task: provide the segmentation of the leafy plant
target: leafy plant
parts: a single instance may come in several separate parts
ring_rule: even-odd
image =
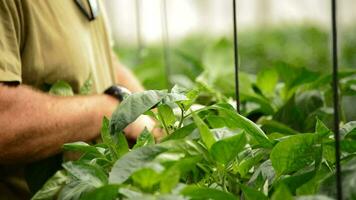
[[[33,199],[194,199],[252,199],[311,198],[311,196],[298,196],[322,194],[333,196],[335,188],[329,187],[325,190],[325,184],[332,179],[334,172],[334,160],[330,158],[329,151],[333,151],[333,141],[332,132],[319,119],[316,124],[315,131],[308,133],[286,131],[266,133],[257,124],[237,113],[230,104],[224,103],[202,106],[196,110],[194,105],[199,92],[205,88],[186,90],[175,86],[171,92],[163,91],[148,91],[134,94],[124,100],[116,110],[111,120],[104,119],[101,136],[104,143],[91,145],[83,142],[78,142],[64,145],[64,150],[81,152],[82,156],[76,161],[63,162],[63,170],[59,171],[34,195]],[[141,114],[149,114],[159,120],[162,126],[166,126],[166,137],[156,144],[152,135],[148,131],[144,130],[133,148],[129,149],[123,133],[126,125],[132,122]],[[351,122],[341,128],[344,137],[342,141],[344,145],[342,158],[344,164],[352,166],[356,149],[345,144],[353,141],[355,123]],[[148,112],[154,107],[162,108],[156,112]],[[345,168],[348,172],[353,177],[352,168]],[[344,180],[346,184],[353,180],[349,178]],[[326,198],[319,196],[312,196],[316,199]],[[212,118],[216,123],[212,123]]]

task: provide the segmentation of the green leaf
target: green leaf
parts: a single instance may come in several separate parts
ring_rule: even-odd
[[[103,170],[93,165],[88,164],[81,162],[72,162],[72,161],[63,164],[64,169],[66,169],[69,175],[80,181],[91,185],[95,187],[99,187],[104,185],[107,184],[108,180],[107,181],[107,176]]]
[[[257,164],[262,160],[265,155],[266,154],[262,151],[260,151],[258,150],[254,155],[250,155],[250,156],[244,158],[239,164],[237,169],[237,173],[238,171],[242,177],[246,177],[246,176],[251,168]]]
[[[103,143],[107,145],[109,149],[110,153],[110,156],[114,159],[112,160],[117,160],[120,156],[120,151],[119,151],[117,146],[114,142],[112,136],[110,135],[109,126],[109,120],[105,117],[104,117],[102,122],[101,135],[101,136]]]
[[[164,121],[164,124],[169,127],[169,126],[173,126],[176,121],[176,118],[171,107],[165,104],[161,104],[163,105],[158,106],[158,111],[160,118],[161,121]]]
[[[222,164],[226,164],[236,157],[244,147],[246,145],[247,141],[247,140],[244,133],[243,133],[224,139],[220,140],[212,145],[211,149],[210,150],[210,154],[212,155],[213,159]]]
[[[112,183],[116,184],[120,184],[126,181],[132,174],[145,166],[147,162],[151,161],[159,154],[167,150],[167,149],[160,146],[148,146],[139,148],[132,151],[128,153],[122,157],[117,161],[116,162],[112,168],[111,172],[109,174],[109,182]]]
[[[122,133],[118,133],[116,134],[117,138],[117,143],[116,148],[118,152],[119,157],[123,156],[124,155],[128,152],[129,152],[129,146],[126,138],[124,134]]]
[[[84,194],[80,199],[81,200],[115,200],[118,198],[118,194],[119,186],[117,185],[107,185],[100,187],[93,190],[88,193]]]
[[[91,191],[95,189],[95,187],[91,184],[90,183],[76,180],[73,180],[64,186],[63,189],[61,189],[57,198],[57,199],[64,200],[74,200],[79,199],[86,193]]]
[[[161,178],[160,187],[160,191],[163,193],[170,193],[175,186],[179,183],[180,176],[181,174],[179,170],[175,167],[172,167],[166,171]]]
[[[83,153],[92,154],[94,156],[98,157],[102,157],[103,155],[97,148],[88,144],[84,142],[75,142],[73,143],[68,143],[63,145],[63,149],[67,151],[74,151]]]
[[[49,179],[46,182],[43,186],[31,199],[32,200],[50,200],[55,199],[56,196],[63,186],[64,185],[65,185],[68,180],[68,176],[65,174],[64,170],[60,170],[53,176]]]
[[[58,81],[54,84],[53,84],[49,91],[50,94],[60,96],[74,96],[74,93],[72,89],[71,85],[64,81]]]
[[[279,75],[276,69],[272,67],[268,67],[270,68],[265,68],[258,73],[257,77],[257,81],[256,83],[259,88],[267,95],[273,95],[274,93],[275,88],[278,82],[279,76]]]
[[[138,93],[135,93],[127,97],[118,107],[113,114],[109,126],[111,135],[114,135],[120,132],[122,132],[127,125],[134,121],[142,114],[149,110],[162,101],[163,98],[167,96],[167,92],[161,91],[149,90],[151,91],[146,91]]]
[[[137,139],[135,146],[132,148],[135,149],[140,147],[153,145],[155,144],[155,140],[152,134],[145,128],[143,132],[141,133]]]
[[[274,120],[270,120],[264,119],[258,122],[263,126],[261,127],[267,134],[272,133],[276,133],[274,132],[280,133],[284,135],[294,135],[299,133],[299,132],[295,130],[284,124]]]
[[[132,174],[132,180],[133,180],[135,184],[139,185],[144,191],[150,191],[154,185],[160,182],[161,175],[157,172],[154,170],[150,168],[144,168],[137,171]]]
[[[168,135],[161,140],[161,142],[164,142],[170,140],[177,140],[182,139],[190,135],[196,129],[196,125],[193,123],[190,124],[178,129],[174,132],[169,135]]]
[[[317,119],[316,128],[315,133],[322,137],[326,137],[332,134],[333,134],[330,130],[330,129],[326,127],[326,126],[321,120]]]
[[[193,117],[197,127],[198,127],[201,138],[205,145],[206,145],[207,149],[210,149],[211,147],[216,141],[214,137],[212,132],[211,132],[209,128],[199,116],[194,113],[193,112]]]
[[[239,199],[230,193],[224,192],[220,190],[210,188],[206,188],[194,186],[186,186],[181,192],[181,194],[185,196],[190,197],[191,200],[207,200],[205,199],[214,200],[236,200]]]
[[[290,192],[295,193],[298,188],[305,184],[313,178],[314,178],[316,173],[313,169],[313,171],[311,171],[295,175],[289,176],[280,181],[282,184],[288,188]]]
[[[267,196],[266,196],[261,192],[257,190],[244,185],[241,185],[241,189],[246,200],[268,200]]]
[[[356,151],[356,142],[351,140],[342,140],[344,141],[340,141],[340,145],[341,151],[343,151],[349,153],[355,153]]]
[[[299,135],[295,135],[291,136],[281,141],[273,148],[271,152],[270,157],[272,164],[278,175],[285,174],[296,171],[305,167],[309,165],[314,162],[316,150],[315,149],[315,134],[301,134]]]
[[[345,138],[350,138],[355,140],[356,138],[356,121],[352,121],[350,122],[349,122],[342,126],[340,130],[340,135],[345,136]]]
[[[294,199],[292,195],[289,191],[289,190],[285,185],[281,184],[273,194],[271,200],[292,200]]]
[[[240,115],[235,112],[223,107],[220,105],[215,105],[210,108],[217,109],[225,114],[232,120],[241,128],[258,142],[260,146],[267,148],[271,148],[273,146],[271,142],[262,130],[254,123],[250,120]]]
[[[91,72],[88,78],[80,88],[79,94],[83,95],[87,95],[91,93],[92,92],[93,84],[94,84],[93,81],[93,77]]]

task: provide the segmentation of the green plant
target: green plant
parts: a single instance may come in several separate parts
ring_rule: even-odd
[[[64,150],[82,152],[80,160],[64,162],[62,169],[46,182],[42,189],[37,192],[33,199],[160,199],[238,199],[242,196],[246,199],[278,199],[292,198],[303,199],[305,195],[326,194],[331,196],[334,189],[327,183],[333,180],[334,166],[334,152],[332,132],[319,119],[316,123],[315,132],[303,133],[283,131],[266,134],[260,127],[250,120],[238,114],[230,104],[220,103],[194,108],[199,94],[205,90],[200,87],[190,90],[174,87],[171,92],[153,90],[134,94],[125,99],[115,112],[111,120],[104,119],[101,135],[103,143],[94,145],[78,142],[64,145]],[[155,143],[152,135],[146,129],[141,135],[135,145],[130,150],[123,134],[123,129],[141,114],[147,114],[159,120],[167,134],[159,143]],[[356,151],[354,137],[356,126],[354,121],[342,126],[342,161],[345,167],[345,173],[351,174],[349,178],[344,179],[349,199],[354,197],[354,191],[350,184],[354,179],[354,155]],[[317,199],[327,199],[323,196],[313,196]],[[157,113],[149,111],[157,106]]]

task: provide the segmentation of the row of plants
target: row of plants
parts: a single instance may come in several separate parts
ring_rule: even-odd
[[[254,73],[265,67],[271,67],[280,64],[281,62],[291,66],[302,67],[306,67],[313,71],[330,72],[330,33],[328,27],[323,27],[313,24],[283,24],[283,25],[243,30],[239,33],[240,63],[242,71]],[[193,34],[181,40],[170,42],[170,58],[172,74],[171,81],[175,83],[180,77],[194,81],[196,77],[203,71],[205,63],[207,51],[220,42],[224,40],[230,48],[233,44],[231,39],[232,35],[223,38],[201,34]],[[161,73],[164,69],[163,52],[161,44],[144,44],[144,49],[138,53],[136,45],[128,44],[118,41],[116,50],[122,62],[131,67],[140,79],[148,89],[163,89],[167,88],[165,78],[165,74]],[[355,31],[355,27],[340,27],[340,67],[356,67],[356,61],[354,56],[356,52],[355,46],[356,42]],[[225,54],[225,58],[233,59],[233,51],[221,49],[221,52]]]
[[[54,174],[33,197],[34,199],[211,199],[332,199],[335,195],[335,152],[332,128],[331,85],[331,74],[322,75],[304,68],[293,68],[289,66],[281,65],[274,68],[267,68],[254,76],[247,74],[241,74],[241,114],[237,114],[232,97],[233,80],[229,73],[223,76],[226,71],[218,76],[207,69],[197,79],[195,86],[189,89],[178,86],[173,87],[170,92],[163,90],[150,90],[128,96],[119,106],[110,120],[104,118],[101,134],[102,143],[94,144],[79,142],[64,145],[64,150],[80,152],[82,156],[77,161],[64,161],[61,169]],[[355,155],[356,149],[356,121],[348,122],[342,116],[341,133],[341,141],[343,180],[344,199],[355,199],[356,163]],[[158,121],[167,135],[157,143],[149,131],[144,130],[133,147],[129,147],[123,131],[126,126],[142,114],[149,115]],[[341,96],[355,95],[356,71],[340,71],[340,90]],[[62,83],[51,88],[52,94],[69,94],[70,87],[64,87]]]
[[[79,152],[82,156],[76,161],[64,160],[60,169],[50,171],[48,165],[39,162],[38,170],[28,176],[28,183],[34,194],[33,199],[163,199],[203,199],[245,199],[249,200],[272,199],[308,199],[326,200],[335,198],[335,153],[333,131],[333,116],[331,83],[332,77],[330,73],[305,67],[299,63],[282,62],[278,60],[270,59],[271,63],[260,67],[252,73],[244,71],[240,73],[240,115],[236,111],[234,99],[235,93],[232,43],[223,38],[201,52],[195,49],[202,47],[195,40],[188,42],[172,54],[175,75],[171,76],[171,83],[178,84],[170,90],[150,90],[128,96],[118,107],[111,119],[103,119],[101,134],[102,142],[93,144],[78,142],[64,145],[63,150],[69,152]],[[343,180],[343,188],[345,199],[356,199],[355,187],[356,175],[356,124],[352,100],[356,94],[356,70],[343,68],[339,73],[340,80],[341,118],[341,156]],[[163,64],[158,51],[142,51],[141,58],[135,71],[148,89],[160,89],[165,87],[165,78],[157,70],[162,71]],[[129,145],[124,135],[124,128],[142,114],[148,115],[156,119],[166,135],[157,142],[149,131],[143,131],[134,145]],[[50,90],[51,94],[64,95],[73,95],[70,85],[58,81]],[[50,177],[44,184],[40,179],[46,179]],[[132,63],[137,62],[136,58],[132,57]]]

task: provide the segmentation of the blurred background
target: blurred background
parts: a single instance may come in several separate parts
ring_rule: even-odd
[[[115,44],[115,50],[123,63],[130,67],[142,82],[147,89],[164,89],[176,84],[189,88],[201,77],[213,80],[218,89],[227,94],[234,92],[233,71],[234,62],[233,55],[233,43],[232,0],[106,0],[105,4]],[[241,71],[249,75],[241,74],[241,90],[244,91],[245,82],[264,69],[284,65],[291,67],[303,68],[323,74],[330,72],[331,67],[330,56],[330,28],[331,20],[330,1],[320,0],[237,0],[239,49]],[[356,11],[356,4],[354,0],[338,0],[338,16],[340,65],[340,69],[356,69]],[[356,99],[347,96],[343,98],[344,105],[353,105]],[[345,109],[349,119],[356,119],[356,113]],[[224,80],[215,81],[217,76]],[[356,85],[354,85],[352,90],[356,90]]]

